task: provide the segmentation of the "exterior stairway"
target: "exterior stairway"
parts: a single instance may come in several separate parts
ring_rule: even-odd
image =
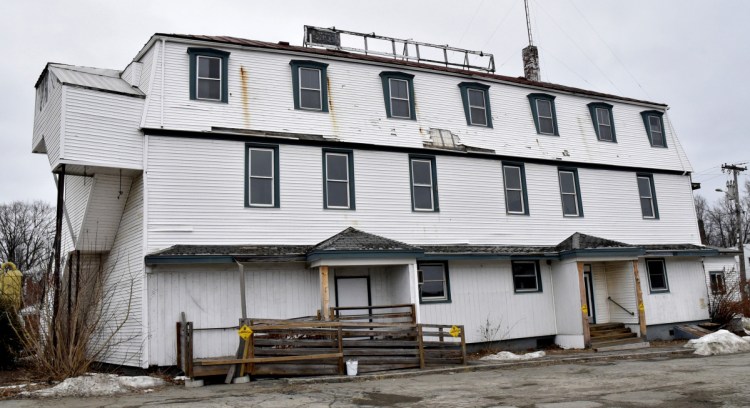
[[[649,343],[640,338],[622,323],[607,323],[603,324],[594,324],[590,325],[591,343],[591,348],[597,351],[608,351],[643,348],[650,347]]]

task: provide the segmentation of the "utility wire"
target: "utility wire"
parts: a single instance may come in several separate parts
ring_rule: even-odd
[[[462,41],[475,19],[484,2],[484,0],[482,0],[479,4],[474,13],[472,17],[466,27],[458,42],[458,44],[462,44]]]
[[[585,78],[579,74],[567,65],[559,58],[557,57],[553,54],[547,51],[547,49],[543,49],[542,47],[537,47],[545,53],[545,55],[549,55],[550,56],[560,63],[563,67],[567,69],[568,71],[577,76],[582,80],[593,87],[595,86],[592,84]]]
[[[481,48],[482,49],[484,49],[491,41],[502,25],[507,19],[518,3],[517,1],[514,1],[513,4],[508,10],[504,16],[499,22],[494,29],[492,33],[488,38],[487,40]]]
[[[630,77],[649,99],[652,99],[651,95],[645,89],[638,81],[627,67],[613,50],[590,22],[575,4],[572,0],[567,0],[574,8],[600,40],[623,68]]]
[[[545,13],[565,36],[568,38],[589,61],[614,88],[617,92],[621,94],[623,93],[597,64],[593,60],[583,49],[562,27],[554,18],[554,17],[543,8],[541,6],[536,0],[534,0],[535,5]]]

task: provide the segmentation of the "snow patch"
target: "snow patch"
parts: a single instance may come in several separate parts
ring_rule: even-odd
[[[538,351],[520,355],[515,354],[511,352],[503,351],[498,353],[490,355],[480,358],[480,360],[489,361],[527,360],[537,358],[543,357],[547,354],[543,351]]]
[[[750,318],[743,317],[740,321],[742,327],[746,334],[750,336]]]
[[[53,387],[32,392],[25,392],[21,394],[34,397],[55,397],[78,396],[88,397],[93,396],[108,396],[125,393],[130,391],[148,389],[165,385],[164,381],[158,378],[146,376],[120,376],[113,374],[105,374],[95,373],[67,379]]]
[[[698,339],[691,340],[683,347],[696,349],[695,354],[707,356],[721,354],[728,354],[740,352],[750,352],[750,337],[740,337],[726,330],[719,330],[719,331],[705,335]]]

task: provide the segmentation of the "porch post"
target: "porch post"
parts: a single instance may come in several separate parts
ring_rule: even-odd
[[[329,285],[328,270],[328,266],[319,266],[320,286],[321,310],[321,316],[323,320],[330,320],[330,296]]]
[[[591,343],[591,339],[589,323],[588,316],[588,306],[586,299],[586,291],[584,278],[583,274],[584,268],[583,262],[577,262],[578,275],[580,292],[581,312],[582,323],[584,340],[584,344],[588,347]]]
[[[410,301],[414,306],[415,318],[417,324],[422,322],[420,315],[419,290],[419,286],[418,269],[416,263],[408,263],[408,271],[410,286]]]
[[[641,338],[646,338],[647,332],[647,325],[645,313],[645,308],[643,302],[643,298],[642,291],[639,274],[638,264],[638,260],[632,261],[635,280],[637,301],[637,306],[639,319],[640,333]]]

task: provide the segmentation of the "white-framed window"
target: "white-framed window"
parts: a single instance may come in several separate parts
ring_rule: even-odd
[[[418,268],[420,295],[420,299],[422,303],[433,302],[444,302],[450,300],[448,278],[447,263],[443,262],[419,262]]]
[[[610,117],[610,110],[605,108],[595,108],[598,130],[598,136],[600,140],[609,141],[613,141],[613,135],[611,122]]]
[[[413,208],[414,211],[437,211],[437,205],[434,174],[434,159],[430,158],[410,158],[411,174],[411,181]]]
[[[275,201],[276,193],[276,182],[275,178],[276,158],[276,150],[271,148],[248,147],[248,205],[254,207],[273,207],[277,205]]]
[[[662,126],[662,122],[660,117],[653,115],[648,116],[651,139],[652,146],[665,146],[665,141]]]
[[[222,58],[200,55],[196,55],[196,62],[197,67],[196,78],[196,99],[222,101]]]
[[[666,268],[664,259],[646,259],[646,264],[649,280],[650,291],[653,293],[656,292],[668,292],[669,290]]]
[[[304,67],[299,67],[299,93],[300,109],[318,110],[322,110],[323,103],[322,98],[322,77],[320,69]]]
[[[524,174],[523,167],[519,165],[514,165],[508,164],[503,166],[503,175],[506,203],[506,211],[510,214],[527,214],[527,206],[524,188]]]
[[[652,177],[643,175],[638,175],[637,180],[641,209],[643,218],[658,218],[655,201],[655,197]]]
[[[348,209],[352,208],[352,191],[350,178],[353,173],[351,170],[351,152],[325,152],[325,165],[324,169],[325,185],[325,208],[338,209]]]
[[[535,104],[536,104],[539,127],[539,133],[543,134],[554,135],[556,134],[554,126],[555,124],[553,112],[552,107],[552,101],[547,99],[543,99],[535,99]]]
[[[512,261],[512,271],[514,287],[514,291],[517,293],[522,292],[542,292],[541,279],[538,262],[536,261]]]
[[[470,123],[473,125],[487,126],[488,123],[487,118],[486,95],[484,90],[476,89],[467,89],[469,109]]]
[[[389,78],[389,86],[391,115],[391,117],[407,118],[411,118],[410,103],[409,81],[403,79]]]
[[[564,216],[577,217],[581,215],[579,210],[580,204],[578,197],[578,186],[576,174],[574,171],[566,170],[558,170],[559,180],[559,184],[561,196],[562,206]]]

